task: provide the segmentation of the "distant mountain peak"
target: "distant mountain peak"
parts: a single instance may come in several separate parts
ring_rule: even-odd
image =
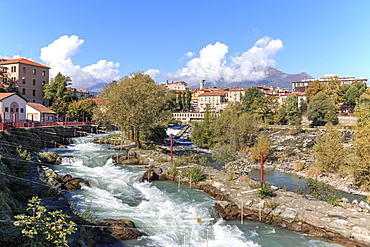
[[[244,88],[252,86],[256,86],[260,85],[278,87],[291,89],[291,82],[294,81],[299,81],[305,79],[312,79],[314,78],[307,73],[306,72],[302,72],[298,74],[290,74],[282,72],[276,69],[271,67],[267,67],[265,70],[266,77],[264,79],[256,81],[247,81],[236,83],[221,83],[218,85],[214,85],[216,86],[223,87],[227,87],[236,86]]]

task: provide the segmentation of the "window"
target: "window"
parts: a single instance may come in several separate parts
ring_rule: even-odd
[[[46,75],[46,71],[44,69],[42,72],[42,76],[45,76]]]
[[[18,114],[19,110],[19,109],[17,108],[15,109]]]
[[[36,85],[36,79],[33,79],[33,85]]]
[[[5,107],[5,112],[9,112],[9,108],[7,107]]]
[[[26,84],[26,78],[24,77],[22,77],[22,84]]]
[[[46,83],[46,81],[44,79],[42,82],[43,87]]]
[[[16,66],[11,66],[11,73],[15,73],[16,71]]]
[[[24,108],[20,108],[20,112],[23,113],[24,113]]]
[[[33,74],[36,75],[36,68],[33,69]]]
[[[32,95],[35,96],[36,94],[36,90],[33,90]]]
[[[13,112],[13,108],[10,108],[10,112]]]
[[[26,73],[26,67],[23,66],[22,70],[23,68],[23,73]]]
[[[26,93],[26,89],[23,88],[22,90],[22,94],[25,95]]]

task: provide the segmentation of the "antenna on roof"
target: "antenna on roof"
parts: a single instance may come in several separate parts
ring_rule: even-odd
[[[22,46],[20,44],[18,47],[19,51],[20,52],[18,52],[20,57],[22,57],[21,54],[22,50]]]

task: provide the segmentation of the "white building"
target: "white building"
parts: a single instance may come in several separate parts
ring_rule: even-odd
[[[39,122],[52,122],[54,121],[56,116],[57,116],[57,113],[39,103],[28,102],[26,106],[27,120]]]
[[[334,77],[338,77],[338,78],[341,82],[342,86],[344,84],[351,84],[356,81],[368,82],[366,78],[359,77],[361,78],[356,78],[353,76],[339,76],[336,74],[326,74],[317,79],[307,79],[300,81],[293,81],[292,84],[292,92],[306,92],[307,89],[311,83],[311,82],[316,81],[322,82],[324,83],[330,80]]]
[[[24,98],[20,96],[15,92],[10,92],[12,93],[0,93],[0,101],[1,121],[2,123],[7,122],[19,122],[26,121],[26,106],[27,102]]]

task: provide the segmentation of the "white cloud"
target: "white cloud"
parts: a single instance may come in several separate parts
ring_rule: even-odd
[[[274,40],[269,37],[263,37],[256,42],[253,47],[240,55],[236,54],[227,60],[228,46],[219,42],[214,44],[210,44],[200,50],[198,58],[194,58],[187,62],[186,67],[171,73],[161,72],[162,77],[168,80],[179,81],[185,81],[192,85],[193,85],[204,79],[208,82],[226,82],[224,83],[241,82],[251,80],[261,80],[266,76],[264,70],[267,66],[274,66],[275,62],[274,58],[277,52],[281,51],[284,47],[282,41],[278,39]],[[195,55],[190,53],[189,53],[189,55]]]
[[[179,59],[179,62],[182,62],[184,60],[182,59],[189,58],[190,58],[194,56],[195,54],[192,52],[188,52],[184,54],[184,56]]]
[[[153,78],[155,78],[158,73],[159,75],[160,71],[157,69],[150,69],[146,71],[145,74],[147,74]]]
[[[107,83],[118,78],[118,71],[119,63],[109,62],[105,60],[101,60],[94,64],[82,68],[78,65],[74,65],[71,58],[79,51],[79,47],[83,44],[84,40],[75,35],[70,36],[64,35],[47,46],[41,49],[40,59],[47,65],[51,67],[51,76],[55,76],[59,72],[70,77],[72,80],[72,85],[73,87],[85,89],[98,83]]]

